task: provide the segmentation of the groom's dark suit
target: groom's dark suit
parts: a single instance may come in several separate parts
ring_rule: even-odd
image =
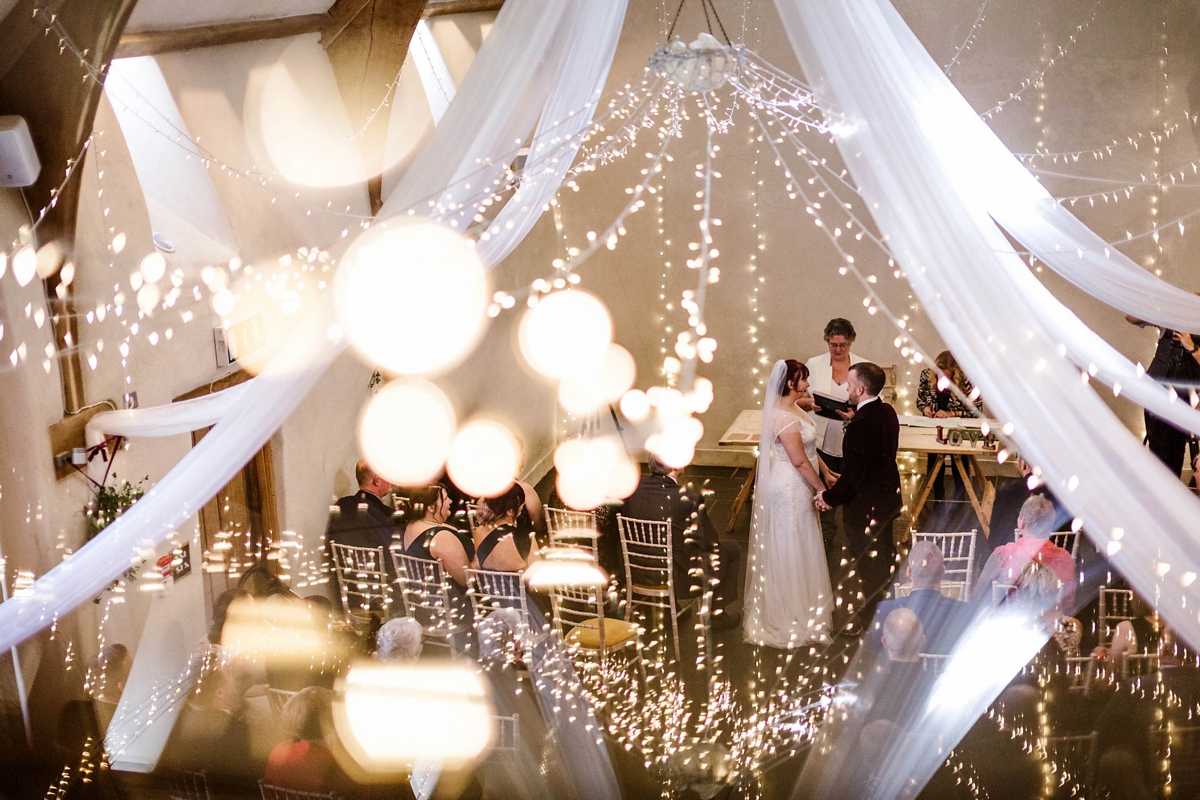
[[[875,398],[858,409],[846,429],[843,442],[843,472],[834,486],[824,491],[823,499],[829,506],[843,506],[843,520],[851,557],[857,562],[857,572],[861,576],[866,603],[859,613],[858,620],[871,621],[875,605],[882,597],[895,564],[895,548],[891,526],[901,510],[900,480],[896,461],[899,427],[897,414],[891,405]]]

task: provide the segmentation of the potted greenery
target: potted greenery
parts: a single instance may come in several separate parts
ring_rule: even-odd
[[[136,503],[145,493],[143,486],[148,479],[148,475],[135,483],[117,480],[118,476],[114,473],[112,486],[98,485],[84,510],[87,525],[86,532],[86,540],[90,541]],[[136,582],[138,572],[145,561],[140,564],[132,566],[124,573],[125,581]],[[120,582],[115,581],[113,587]]]

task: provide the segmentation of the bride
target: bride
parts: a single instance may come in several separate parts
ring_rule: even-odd
[[[751,556],[744,629],[746,641],[762,646],[792,648],[827,638],[831,623],[832,593],[818,514],[814,506],[814,495],[826,487],[817,471],[821,468],[830,479],[834,478],[819,460],[816,451],[816,427],[811,417],[796,404],[808,396],[808,369],[803,363],[789,359],[775,363],[765,397],[755,488],[751,536]]]

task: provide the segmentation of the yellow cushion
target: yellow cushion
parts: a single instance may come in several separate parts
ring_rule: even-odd
[[[599,649],[600,642],[599,619],[592,619],[583,623],[569,631],[566,638],[569,643],[588,649]],[[610,648],[627,641],[635,636],[638,630],[635,624],[627,621],[614,619],[604,619],[605,646]]]

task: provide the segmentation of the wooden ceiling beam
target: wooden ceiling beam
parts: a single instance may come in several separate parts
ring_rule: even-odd
[[[328,49],[346,30],[362,12],[370,7],[374,0],[338,0],[328,12],[260,20],[249,20],[184,28],[125,33],[121,37],[114,58],[142,56],[252,41],[275,39],[310,33],[321,33],[321,45]],[[455,14],[497,11],[503,6],[503,0],[442,0],[427,3],[418,18],[427,18]],[[3,38],[0,38],[0,74],[3,74],[6,51]],[[31,6],[35,0],[21,0]]]
[[[74,247],[80,187],[83,171],[69,166],[83,156],[83,146],[91,134],[107,70],[136,0],[64,0],[53,4],[53,13],[43,4],[35,7],[23,0],[0,28],[0,58],[5,59],[0,80],[0,113],[21,115],[26,121],[42,166],[36,183],[21,190],[34,213],[47,209],[33,229],[37,244],[57,242],[69,258]],[[78,350],[79,339],[71,287],[61,289],[57,273],[44,282],[59,358],[65,413],[72,414],[84,405],[82,374]],[[15,54],[4,51],[13,42],[20,48]],[[35,25],[34,36],[29,36],[29,25]]]
[[[502,7],[505,0],[440,0],[436,1],[432,0],[427,5],[423,16],[427,18],[445,15],[481,12],[488,12],[499,11]]]
[[[34,16],[37,9],[43,9],[47,14],[56,15],[66,0],[50,0],[44,3],[37,0],[20,0],[5,17],[0,25],[0,79],[4,76],[19,60],[38,35],[44,35],[46,27],[44,16]]]
[[[360,131],[359,143],[365,162],[371,166],[367,186],[372,214],[377,213],[382,204],[383,155],[390,113],[375,113],[387,98],[404,62],[416,27],[431,4],[420,0],[339,0],[330,11],[331,15],[350,17],[335,34],[322,40],[340,92],[354,129]]]
[[[127,33],[122,36],[116,52],[116,58],[143,56],[222,45],[281,38],[322,31],[329,21],[329,14],[317,13],[270,19],[241,21],[176,29]]]

